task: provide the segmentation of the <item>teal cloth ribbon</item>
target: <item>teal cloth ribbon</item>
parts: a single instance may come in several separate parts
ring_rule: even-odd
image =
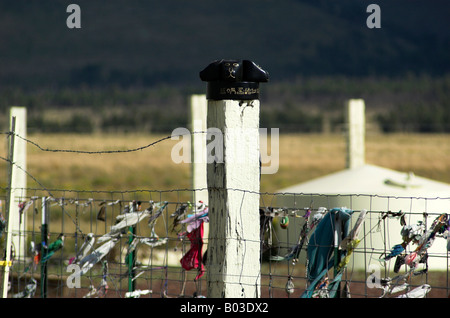
[[[307,250],[308,264],[307,268],[308,274],[308,287],[300,298],[311,298],[314,291],[317,285],[331,268],[336,265],[335,252],[335,245],[340,242],[335,242],[335,230],[338,230],[340,239],[344,238],[349,234],[350,221],[353,211],[346,208],[333,208],[329,212],[319,223],[310,238]],[[328,287],[330,293],[329,294],[332,298],[336,296],[337,289],[342,276],[342,271],[337,273],[334,278],[330,283]],[[338,263],[338,265],[346,253],[340,253]]]

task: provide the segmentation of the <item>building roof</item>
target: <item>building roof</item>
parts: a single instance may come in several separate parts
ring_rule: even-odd
[[[450,184],[440,182],[417,176],[412,173],[401,172],[369,164],[364,164],[358,167],[343,170],[296,185],[279,190],[279,192],[284,193],[326,194],[332,195],[341,194],[359,194],[380,195],[404,197],[445,198],[450,198]]]

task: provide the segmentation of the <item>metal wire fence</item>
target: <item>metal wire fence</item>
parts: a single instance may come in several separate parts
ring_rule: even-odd
[[[207,297],[208,241],[215,234],[208,232],[208,206],[202,202],[193,202],[194,192],[208,189],[139,190],[119,191],[85,191],[46,188],[35,178],[27,173],[41,188],[16,189],[18,205],[25,230],[12,233],[16,243],[12,246],[11,265],[9,275],[8,297],[16,298],[37,297],[60,298],[106,298],[145,297],[154,298]],[[259,272],[261,296],[269,298],[304,297],[309,292],[309,297],[449,297],[449,219],[446,211],[450,198],[382,197],[375,195],[336,195],[293,193],[258,193],[260,197],[260,268]],[[2,253],[6,248],[6,209],[1,209]],[[325,222],[337,215],[347,215],[348,219],[338,233],[336,221]],[[321,261],[327,263],[318,280],[313,280],[312,273]],[[58,152],[75,150],[47,149],[27,139],[21,138],[42,151]],[[6,207],[9,188],[2,188],[0,192],[1,206]],[[130,152],[153,146],[169,137],[142,147],[118,152]],[[328,242],[321,239],[330,235],[337,238]],[[419,200],[429,204],[417,207]],[[204,227],[205,233],[195,231]],[[244,217],[247,211],[240,211]]]
[[[12,264],[9,280],[9,297],[55,297],[60,298],[113,297],[207,297],[208,239],[214,233],[203,236],[188,237],[197,224],[192,222],[192,215],[203,215],[202,223],[208,228],[207,206],[175,199],[190,196],[192,190],[103,192],[52,190],[53,197],[46,196],[41,189],[26,189],[31,195],[19,199],[27,231],[13,234],[19,237],[18,246],[12,246]],[[415,239],[394,257],[384,261],[398,243],[406,242],[406,238],[392,229],[411,217],[410,213],[367,210],[364,225],[358,237],[361,242],[354,248],[344,267],[339,289],[342,297],[397,297],[424,286],[430,286],[427,297],[448,297],[450,293],[448,264],[449,256],[446,246],[448,231],[438,230],[426,253],[422,253],[414,266],[398,262],[417,250],[420,239],[428,234],[436,219],[445,214],[429,213],[420,215]],[[316,221],[331,213],[334,208],[288,208],[261,204],[260,214],[261,242],[261,296],[271,298],[301,297],[311,283],[308,275],[312,258],[307,249],[315,246],[311,241],[313,233],[319,229]],[[322,285],[332,281],[336,274],[334,265],[323,278]],[[261,193],[261,202],[269,197],[272,201],[287,195]],[[64,234],[64,244],[53,252],[50,246]],[[325,286],[316,286],[315,296],[326,296]],[[351,229],[355,226],[361,210],[353,210]],[[43,213],[48,213],[47,232],[44,232]],[[310,199],[310,195],[295,195],[299,198]],[[44,263],[45,251],[50,257]],[[44,241],[48,249],[41,249]],[[86,245],[91,238],[91,245]],[[47,203],[46,211],[43,202]]]

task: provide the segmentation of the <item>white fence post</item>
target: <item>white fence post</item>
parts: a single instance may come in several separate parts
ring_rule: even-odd
[[[12,234],[13,223],[12,220],[11,206],[13,205],[14,197],[12,185],[13,175],[14,147],[16,118],[12,116],[11,121],[8,155],[9,165],[9,188],[8,186],[7,221],[6,243],[5,260],[1,262],[4,267],[3,272],[3,292],[2,297],[7,299],[9,280],[9,274],[11,265],[11,256]]]
[[[15,138],[16,134],[26,139],[26,107],[10,107],[10,129],[11,135],[9,141],[9,158],[10,162],[9,177],[9,188],[7,229],[6,248],[6,259],[4,265],[4,276],[3,297],[6,298],[8,291],[7,289],[9,280],[9,268],[12,264],[11,251],[11,246],[15,246],[15,252],[14,256],[17,261],[25,258],[26,232],[26,219],[25,215],[20,215],[19,203],[20,199],[26,197],[26,193],[27,177],[25,172],[27,168],[26,165],[26,141],[19,138]]]
[[[221,60],[211,64],[200,73],[201,79],[208,82],[208,103],[207,118],[209,143],[208,148],[207,180],[209,196],[209,227],[207,272],[208,298],[260,298],[260,258],[259,217],[260,166],[259,155],[259,82],[268,81],[268,75],[251,61],[225,61]]]
[[[11,202],[10,209],[13,235],[12,240],[15,247],[15,259],[24,259],[26,255],[26,217],[25,213],[21,214],[19,206],[20,200],[25,199],[27,194],[26,190],[27,186],[27,175],[25,171],[27,171],[27,143],[23,138],[27,138],[27,111],[25,107],[10,107],[10,118],[15,117],[15,133],[22,138],[15,138],[14,152],[13,156],[14,160],[12,179],[12,195],[13,202]]]
[[[207,122],[206,124],[207,116],[207,101],[205,95],[191,95],[191,129],[192,135],[191,146],[192,174],[193,200],[194,203],[202,201],[207,205],[208,199],[206,169],[206,162],[207,158],[206,153],[206,138]],[[200,191],[196,189],[206,189]]]
[[[356,168],[365,164],[365,105],[364,100],[360,99],[350,99],[347,104],[346,114],[347,132],[347,160],[346,165],[348,169]]]
[[[206,95],[192,95],[190,100],[191,106],[191,168],[193,196],[192,199],[194,206],[201,200],[205,205],[208,205],[208,198],[206,164],[207,159],[206,148],[207,112],[207,104]],[[204,237],[208,237],[209,233],[209,227],[208,223],[204,223]],[[204,254],[207,250],[207,240],[203,245],[202,250]]]

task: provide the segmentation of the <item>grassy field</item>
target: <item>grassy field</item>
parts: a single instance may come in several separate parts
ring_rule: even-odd
[[[116,153],[89,154],[43,151],[31,144],[27,146],[28,157],[26,170],[46,188],[72,190],[94,190],[117,191],[143,189],[160,190],[181,189],[190,188],[190,164],[175,164],[171,158],[172,147],[179,141],[168,139],[139,151]],[[340,134],[327,135],[319,134],[289,134],[280,136],[279,149],[279,171],[275,174],[261,176],[261,192],[275,192],[282,188],[328,174],[345,168],[346,149],[345,136]],[[450,183],[450,135],[420,134],[369,134],[366,138],[366,162],[384,167],[406,172],[412,171],[417,175],[434,179],[440,181]],[[64,149],[98,152],[102,151],[135,149],[151,144],[170,135],[124,134],[35,134],[27,137],[44,148],[53,150]],[[7,165],[3,159],[0,168],[2,176],[0,186],[7,187]],[[7,140],[5,136],[0,147],[2,157],[7,158]],[[28,178],[28,188],[41,188],[34,180]]]

